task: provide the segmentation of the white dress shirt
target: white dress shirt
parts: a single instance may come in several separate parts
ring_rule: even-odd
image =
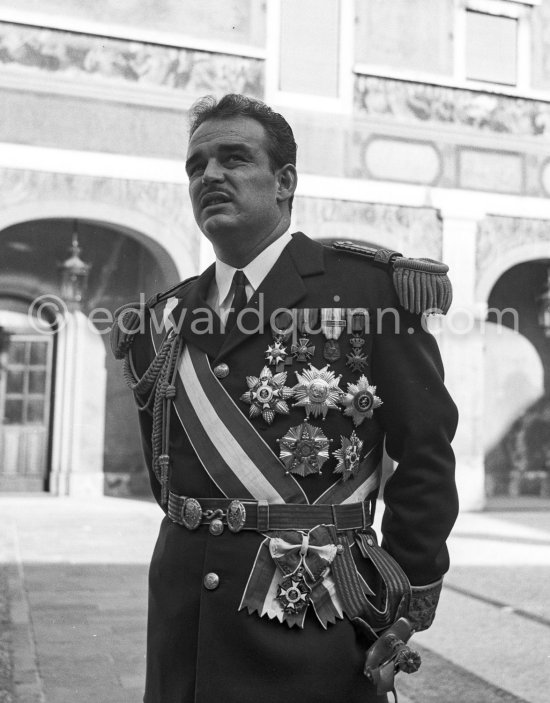
[[[293,237],[288,230],[265,249],[246,266],[242,269],[247,279],[246,289],[247,301],[251,298],[278,259],[283,250]],[[212,282],[207,297],[207,302],[220,317],[225,325],[234,298],[233,277],[237,269],[217,259],[215,263],[215,277]]]

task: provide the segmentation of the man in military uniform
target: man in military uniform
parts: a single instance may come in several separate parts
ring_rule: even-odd
[[[362,703],[386,701],[396,670],[414,671],[419,661],[405,645],[411,631],[430,626],[449,559],[445,542],[458,512],[451,444],[456,425],[456,409],[443,384],[443,370],[436,343],[424,327],[423,311],[449,307],[450,292],[445,265],[342,243],[329,248],[289,229],[292,200],[297,182],[295,141],[287,121],[261,102],[230,94],[218,102],[206,98],[193,108],[186,166],[194,215],[201,230],[213,245],[217,261],[202,274],[149,301],[144,311],[128,305],[119,312],[112,339],[115,355],[125,359],[126,376],[138,402],[144,449],[154,495],[165,512],[151,564],[145,703],[250,703],[255,702]],[[397,468],[385,485],[381,547],[371,526],[379,487],[383,441]]]

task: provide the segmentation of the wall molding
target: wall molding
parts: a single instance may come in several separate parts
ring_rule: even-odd
[[[302,172],[299,176],[297,196],[320,198],[368,203],[381,203],[417,207],[430,207],[457,217],[468,218],[471,212],[476,218],[487,214],[536,219],[550,219],[550,199],[399,183],[394,182],[322,176]],[[188,182],[183,161],[120,155],[97,152],[74,151],[35,146],[0,143],[0,167],[7,168],[91,176],[187,186]]]
[[[124,40],[217,53],[261,59],[266,59],[266,49],[244,44],[197,38],[180,33],[134,27],[118,24],[96,22],[92,20],[84,20],[66,15],[37,12],[4,7],[0,6],[0,22],[4,22],[71,32],[96,36],[116,38]]]

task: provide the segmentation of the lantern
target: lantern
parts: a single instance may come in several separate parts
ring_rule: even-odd
[[[70,309],[79,309],[86,291],[90,265],[84,262],[80,257],[81,249],[78,242],[78,237],[77,224],[76,221],[72,237],[71,256],[60,266],[61,272],[61,296]]]

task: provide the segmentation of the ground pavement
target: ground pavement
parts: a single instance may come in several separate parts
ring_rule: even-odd
[[[89,501],[41,496],[0,496],[0,703],[140,703],[142,695],[144,668],[147,567],[162,513],[154,503],[108,498]],[[447,578],[435,624],[412,640],[423,656],[423,665],[417,675],[398,675],[399,703],[549,703],[550,679],[550,511],[511,512],[500,513],[462,514],[450,542],[453,565]]]

